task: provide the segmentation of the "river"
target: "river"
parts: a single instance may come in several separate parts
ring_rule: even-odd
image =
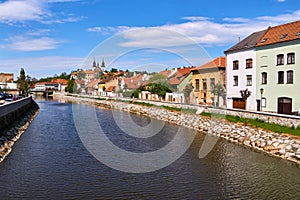
[[[286,161],[253,151],[247,148],[219,139],[211,152],[204,158],[198,159],[199,149],[204,139],[205,135],[199,133],[188,150],[177,160],[167,167],[149,173],[127,173],[113,169],[103,164],[90,154],[85,147],[77,133],[73,118],[72,104],[51,101],[39,100],[40,112],[27,130],[15,145],[12,152],[0,166],[0,199],[137,199],[267,199],[300,199],[300,168]],[[98,119],[109,138],[120,147],[125,148],[129,151],[144,152],[161,148],[172,139],[178,130],[178,126],[166,123],[164,127],[158,135],[150,138],[143,139],[131,137],[121,133],[114,124],[112,111],[104,109],[95,109]],[[145,126],[150,122],[149,118],[131,114],[131,118],[138,124]],[[83,109],[89,110],[92,106],[82,105],[75,105]],[[127,114],[120,112],[126,118]]]

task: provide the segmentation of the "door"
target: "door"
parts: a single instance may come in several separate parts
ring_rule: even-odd
[[[240,98],[233,98],[233,108],[242,109],[246,109],[246,99]]]
[[[278,113],[281,114],[292,114],[292,99],[290,98],[285,97],[282,97],[278,98]]]
[[[257,102],[257,111],[261,111],[261,100],[256,100]]]

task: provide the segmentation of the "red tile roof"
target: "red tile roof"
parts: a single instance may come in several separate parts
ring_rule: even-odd
[[[57,83],[63,85],[67,85],[68,84],[68,80],[64,79],[52,79],[51,82],[53,83]]]
[[[281,25],[273,27],[269,27],[267,31],[260,41],[258,42],[256,46],[258,47],[282,42],[290,41],[300,39],[300,20],[298,21],[297,21]]]
[[[181,68],[177,69],[176,73],[171,77],[169,81],[171,85],[177,85],[181,83],[190,73],[190,72],[196,68],[192,67],[190,68]]]
[[[115,88],[115,86],[109,86],[106,90],[105,88],[105,92],[113,92],[113,91]]]
[[[124,80],[125,84],[127,85],[127,89],[136,89],[141,85],[143,85],[143,75],[141,74],[136,74],[138,75],[129,78],[125,77]]]
[[[215,59],[196,68],[194,68],[196,69],[192,71],[195,71],[205,69],[217,68],[221,68],[225,69],[226,67],[226,58],[222,56],[221,56],[217,58],[215,58]]]
[[[88,88],[91,88],[95,86],[98,86],[99,81],[100,82],[99,78],[98,80],[94,80],[90,81],[87,85]]]
[[[170,74],[171,76],[172,70],[165,70],[158,73],[161,74],[168,78],[169,76]]]

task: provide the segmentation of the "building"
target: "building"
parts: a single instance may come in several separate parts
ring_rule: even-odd
[[[58,91],[59,89],[59,84],[54,82],[39,82],[35,84],[35,87],[34,91]]]
[[[68,84],[68,80],[60,78],[56,79],[52,79],[51,82],[52,83],[58,83],[59,84],[58,89],[58,91],[63,92],[65,92],[65,88],[66,88]]]
[[[13,83],[14,79],[14,74],[12,73],[0,73],[0,82],[5,83]]]
[[[185,68],[187,67],[183,67],[181,68],[176,68],[174,73],[171,73],[169,76],[169,82],[174,92],[172,93],[167,93],[165,99],[167,101],[179,103],[186,103],[186,99],[184,93],[184,91],[187,85],[191,83],[193,72],[191,71],[195,69],[195,67],[191,67]]]
[[[192,70],[193,75],[191,81],[193,88],[194,100],[193,98],[192,103],[199,104],[203,104],[221,106],[225,105],[225,97],[224,93],[225,87],[226,60],[226,57],[219,57],[203,65]],[[218,87],[220,92],[221,93],[217,94],[213,91]]]
[[[227,94],[226,101],[227,108],[234,108],[252,110],[256,110],[257,108],[256,96],[257,92],[256,87],[256,45],[258,41],[262,38],[266,31],[266,30],[253,33],[232,47],[225,51],[226,57],[226,90]]]
[[[262,91],[256,93],[256,98],[259,106],[265,111],[275,112],[283,114],[288,114],[297,113],[300,109],[300,95],[298,94],[300,86],[300,81],[295,78],[300,76],[300,21],[296,21],[290,23],[268,28],[267,31],[256,46],[257,68],[257,81],[256,86],[257,90]]]

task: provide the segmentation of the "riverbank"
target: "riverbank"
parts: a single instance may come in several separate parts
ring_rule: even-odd
[[[4,118],[2,115],[4,121],[6,121],[6,123],[2,123],[0,135],[0,163],[3,162],[5,158],[9,155],[12,150],[14,144],[18,141],[21,136],[26,130],[33,120],[38,113],[39,108],[37,104],[32,100],[31,99],[31,103],[21,108],[16,109],[16,111],[12,111],[11,113],[8,113],[10,119],[8,120],[6,116]]]
[[[254,150],[289,161],[298,165],[300,165],[300,138],[292,135],[275,133],[275,132],[268,131],[238,123],[231,123],[222,118],[207,117],[199,115],[199,110],[197,114],[192,114],[164,109],[164,108],[156,106],[145,106],[124,102],[108,100],[100,100],[85,98],[58,95],[57,98],[62,98],[66,101],[70,101],[80,103],[90,104],[105,108],[116,109],[150,117],[156,119],[166,121],[180,126],[184,126],[206,134],[208,133],[217,137],[222,138],[230,142],[236,143]]]

